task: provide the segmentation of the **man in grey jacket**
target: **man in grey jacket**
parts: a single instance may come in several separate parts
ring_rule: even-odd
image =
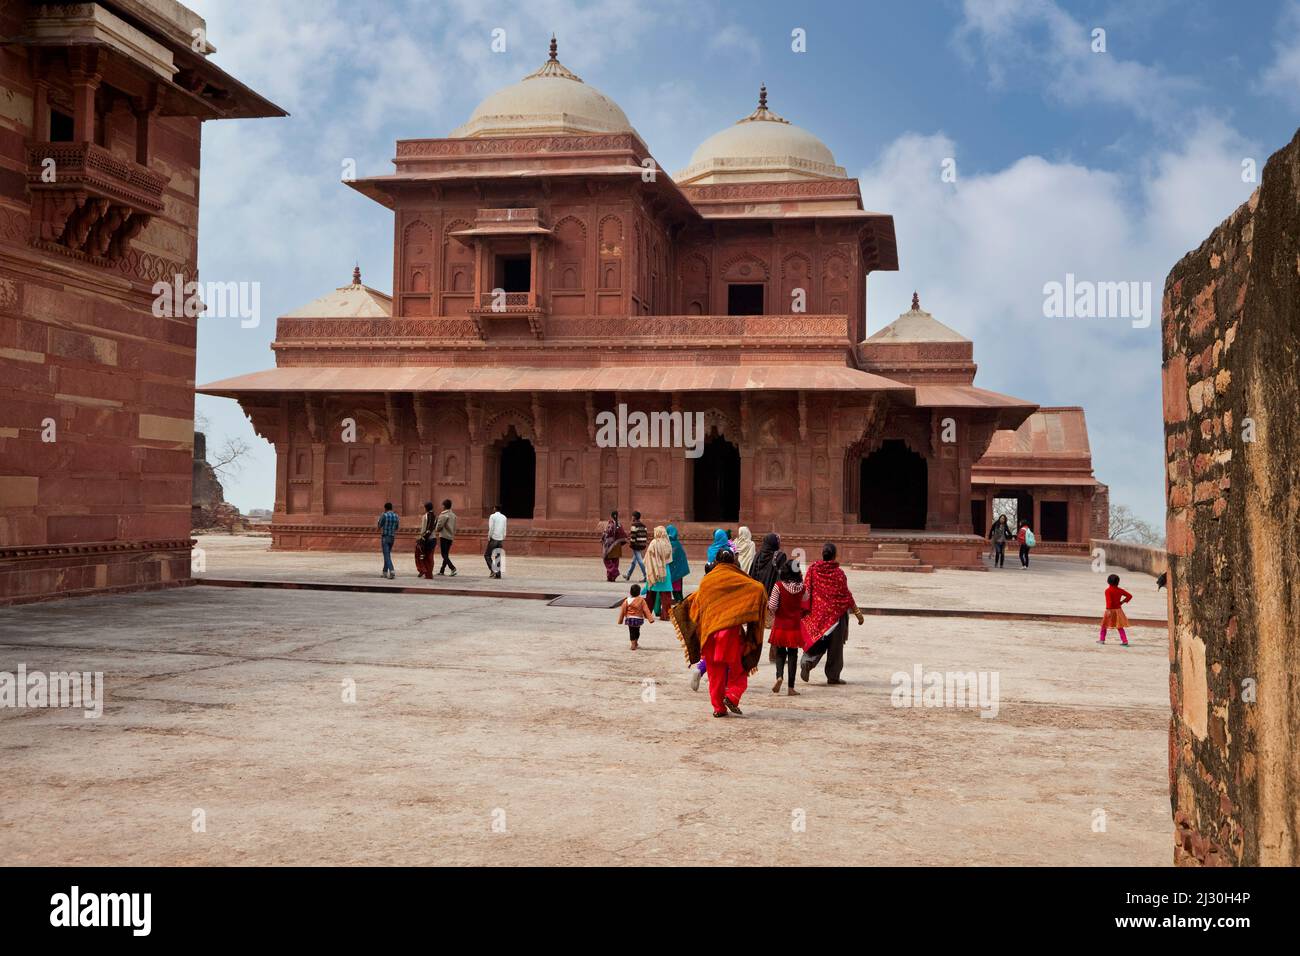
[[[441,577],[449,567],[453,578],[457,574],[457,570],[450,558],[450,549],[456,533],[456,516],[452,510],[452,503],[450,499],[445,499],[442,503],[443,510],[438,516],[435,525],[435,535],[438,539],[441,558],[441,565],[438,573]]]

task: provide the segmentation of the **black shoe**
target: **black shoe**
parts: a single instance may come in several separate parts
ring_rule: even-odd
[[[737,704],[726,697],[724,697],[724,704],[729,711],[734,714],[743,716],[743,713]]]
[[[836,678],[838,679],[828,679],[827,682],[828,685],[842,685],[847,683],[846,681]]]
[[[806,661],[802,661],[800,664],[800,677],[805,682],[809,682],[811,670],[812,668],[810,663]]]

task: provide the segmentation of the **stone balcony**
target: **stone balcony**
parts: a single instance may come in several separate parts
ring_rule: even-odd
[[[117,262],[128,250],[130,241],[163,209],[163,193],[169,178],[93,144],[84,142],[40,142],[27,145],[27,185],[32,198],[31,242],[44,247],[97,262]]]

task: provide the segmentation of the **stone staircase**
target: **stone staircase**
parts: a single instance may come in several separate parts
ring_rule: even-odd
[[[913,553],[905,542],[880,542],[874,554],[863,562],[855,563],[853,567],[866,570],[883,571],[902,571],[928,573],[935,569],[932,565],[925,564]]]

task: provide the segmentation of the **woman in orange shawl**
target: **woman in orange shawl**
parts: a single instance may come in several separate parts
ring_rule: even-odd
[[[708,674],[711,701],[715,717],[726,717],[728,713],[742,714],[739,704],[748,682],[747,675],[756,671],[761,658],[762,632],[766,601],[763,586],[738,568],[731,551],[720,551],[714,569],[702,579],[699,588],[672,609],[671,619],[690,665],[703,659]]]

